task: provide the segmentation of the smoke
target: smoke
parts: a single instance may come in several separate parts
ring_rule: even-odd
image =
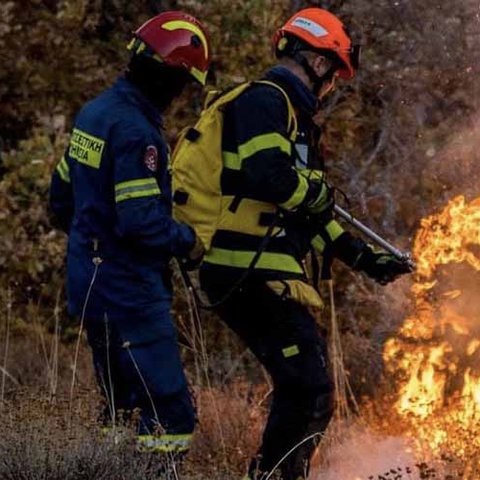
[[[383,209],[381,230],[392,239],[406,233],[413,239],[423,217],[439,213],[451,199],[460,194],[465,195],[468,202],[480,196],[480,83],[478,79],[478,61],[480,38],[478,2],[459,2],[463,12],[454,23],[437,18],[430,2],[402,2],[397,15],[406,15],[425,6],[441,37],[422,31],[426,23],[422,21],[421,41],[413,32],[407,36],[415,46],[408,53],[414,52],[416,64],[421,66],[412,78],[404,69],[401,84],[401,101],[389,101],[382,134],[389,125],[395,125],[388,134],[388,141],[379,154],[387,159],[381,169],[376,166],[376,161],[359,166],[364,175],[361,179],[355,171],[350,176],[356,180],[358,190],[365,194],[374,215],[378,207],[372,194],[392,199],[392,211]],[[417,419],[413,414],[404,421],[411,424],[410,438],[392,433],[405,431],[389,427],[388,422],[381,434],[365,428],[353,427],[345,431],[326,453],[324,466],[312,472],[309,480],[358,480],[448,478],[480,478],[480,476],[431,476],[424,473],[428,463],[440,470],[439,464],[432,461],[432,455],[440,460],[445,451],[465,466],[479,458],[472,420],[463,415],[461,398],[465,371],[471,371],[477,378],[480,373],[480,297],[478,293],[480,274],[471,265],[454,263],[443,265],[439,263],[430,280],[437,282],[419,298],[411,291],[411,287],[426,280],[418,277],[405,278],[382,290],[375,290],[377,304],[380,308],[380,314],[369,340],[381,349],[387,338],[397,338],[397,354],[387,360],[386,383],[397,385],[396,393],[400,396],[400,388],[415,370],[409,361],[424,357],[427,364],[430,350],[440,345],[448,345],[440,361],[433,365],[433,381],[445,380],[440,401],[428,419]],[[480,242],[471,242],[467,248],[480,260]],[[417,449],[416,442],[429,442],[434,453]],[[395,66],[406,64],[399,50]],[[384,391],[380,386],[378,397],[372,401],[381,404]],[[401,330],[401,325],[409,319],[411,327]],[[399,22],[405,28],[415,22]],[[396,216],[398,221],[382,221]],[[445,228],[440,226],[438,230],[439,236]],[[391,80],[386,72],[386,85]],[[471,47],[461,51],[465,43]],[[390,408],[395,411],[393,398]],[[417,14],[416,19],[428,17]],[[392,427],[396,420],[392,415]]]
[[[454,133],[446,146],[437,152],[433,150],[425,152],[432,158],[424,172],[425,177],[433,178],[441,184],[446,193],[450,198],[454,195],[463,194],[469,197],[474,198],[480,196],[480,170],[478,167],[480,159],[480,113],[467,119],[458,131]]]
[[[402,437],[380,436],[364,428],[354,426],[342,433],[341,442],[332,446],[327,455],[325,467],[315,471],[310,475],[309,480],[375,480],[383,478],[401,480],[420,480],[426,468],[432,468],[425,465],[417,465],[414,445],[411,440]]]

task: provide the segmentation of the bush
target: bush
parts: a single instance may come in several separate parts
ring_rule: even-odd
[[[50,226],[46,207],[50,175],[68,140],[68,132],[79,107],[111,82],[121,70],[127,57],[125,46],[131,31],[158,7],[171,6],[186,9],[205,21],[213,41],[215,83],[220,87],[258,76],[273,63],[270,41],[274,29],[286,19],[292,8],[312,2],[277,0],[233,0],[227,3],[221,0],[198,1],[194,0],[128,2],[124,0],[15,0],[0,4],[0,48],[3,54],[0,75],[0,145],[3,161],[0,184],[0,306],[18,340],[24,334],[26,350],[40,347],[31,337],[49,330],[56,335],[60,324],[63,339],[75,338],[75,330],[64,312],[63,294],[65,237]],[[350,196],[354,212],[395,244],[407,248],[422,216],[468,185],[478,195],[475,147],[456,154],[454,166],[442,151],[458,131],[479,126],[470,119],[478,107],[478,70],[480,51],[475,47],[479,39],[476,1],[466,0],[452,7],[448,0],[426,0],[422,2],[392,2],[359,0],[355,2],[333,1],[321,3],[348,18],[365,51],[361,72],[352,83],[340,86],[322,110],[317,120],[323,125],[326,156],[330,179]],[[354,374],[355,392],[372,392],[382,371],[381,353],[384,340],[394,332],[404,312],[394,308],[393,298],[403,300],[408,280],[384,291],[365,278],[336,265],[336,299],[348,370]],[[218,388],[228,376],[228,387],[240,373],[260,381],[259,368],[231,336],[212,322],[206,328],[206,348],[211,362],[198,370],[197,350],[190,348],[185,356],[194,381],[204,387],[204,370],[213,375]],[[167,121],[169,141],[198,115],[201,102],[186,96],[172,108]],[[181,339],[188,342],[188,310],[181,292],[174,309],[185,331]],[[39,374],[38,365],[22,377],[18,369],[13,376],[28,385]],[[248,412],[232,426],[232,432],[245,427]],[[236,469],[247,456],[248,446],[241,445],[243,460],[236,460]],[[59,373],[67,386],[70,372],[68,367]],[[470,170],[463,169],[463,161],[470,159]],[[228,411],[221,393],[221,412]],[[81,458],[92,459],[93,449]],[[242,396],[237,411],[246,405]],[[65,353],[65,364],[70,366],[70,357]],[[20,356],[21,346],[11,352]],[[6,460],[14,454],[4,451]],[[50,454],[38,453],[43,460]],[[25,365],[18,359],[17,368]],[[362,372],[375,373],[364,377]]]

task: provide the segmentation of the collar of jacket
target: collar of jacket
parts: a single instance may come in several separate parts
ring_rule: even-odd
[[[277,65],[266,72],[264,79],[272,81],[285,89],[294,106],[300,109],[310,116],[315,115],[318,99],[298,77],[286,68],[280,65]]]
[[[163,119],[159,111],[138,88],[123,76],[120,76],[114,84],[114,89],[119,92],[127,98],[129,102],[137,106],[149,119],[153,124],[163,129]]]

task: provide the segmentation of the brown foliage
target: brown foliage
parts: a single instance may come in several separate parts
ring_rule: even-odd
[[[331,2],[330,7],[349,18],[356,35],[364,44],[365,53],[362,70],[354,83],[339,88],[322,112],[331,178],[348,193],[361,216],[392,240],[412,235],[421,215],[448,193],[435,176],[423,177],[422,173],[465,116],[476,107],[475,73],[478,68],[478,53],[474,47],[478,37],[472,15],[475,2],[465,0],[452,12],[447,1],[428,1],[421,4],[385,4],[379,0],[372,2]],[[48,2],[22,0],[1,4],[0,45],[4,54],[0,76],[1,111],[3,120],[0,131],[8,146],[27,134],[32,136],[5,156],[6,173],[0,187],[2,252],[0,256],[0,279],[5,291],[11,289],[14,301],[22,304],[22,318],[28,321],[38,304],[53,305],[62,286],[63,237],[50,228],[45,210],[49,174],[60,155],[65,141],[64,133],[80,104],[110,82],[121,69],[126,56],[124,46],[130,30],[152,13],[152,3],[74,1]],[[177,6],[198,15],[208,25],[213,43],[216,82],[221,86],[258,75],[272,63],[270,40],[272,32],[287,16],[292,5],[285,0],[233,1],[226,6],[221,0],[200,1],[177,1]],[[193,103],[186,97],[172,109],[168,120],[170,136],[193,119],[199,110],[200,102]],[[345,306],[347,315],[371,317],[371,312],[362,313],[362,306],[353,311]],[[339,288],[339,304],[351,302],[344,288]],[[104,28],[113,17],[116,22],[115,29]],[[365,290],[378,294],[367,281]],[[362,331],[367,338],[373,333],[371,328]]]
[[[438,0],[386,2],[382,0],[303,2],[283,0],[202,0],[127,2],[123,0],[15,0],[0,4],[0,137],[3,141],[4,172],[0,184],[0,305],[4,318],[10,316],[18,335],[37,330],[38,323],[55,332],[60,314],[65,338],[73,335],[63,314],[63,262],[65,237],[51,228],[46,211],[49,177],[67,141],[66,133],[79,106],[109,84],[122,69],[127,56],[124,47],[130,32],[159,7],[180,7],[193,13],[206,22],[213,42],[215,81],[219,87],[260,75],[272,62],[270,40],[272,33],[294,8],[308,4],[322,4],[345,16],[365,48],[362,69],[352,84],[340,86],[321,112],[329,173],[335,184],[347,192],[358,215],[387,238],[407,248],[421,217],[464,187],[465,176],[448,163],[450,152],[442,153],[460,128],[472,129],[479,126],[470,119],[478,107],[479,36],[476,0],[453,2]],[[391,298],[402,298],[409,280],[384,291],[361,276],[335,268],[340,325],[343,336],[348,370],[353,374],[356,392],[371,391],[382,371],[381,354],[383,341],[394,331],[405,312],[395,309]],[[216,323],[208,323],[206,342],[211,364],[205,369],[222,385],[232,372],[252,373],[252,360]],[[167,122],[170,139],[199,113],[201,102],[186,96],[172,108]],[[14,374],[28,384],[39,372],[18,360]],[[188,368],[197,383],[204,383],[204,371],[196,372],[195,348],[187,350]],[[236,436],[252,420],[247,412],[231,427]],[[180,298],[175,313],[186,318],[185,302]],[[477,140],[462,156],[474,157]],[[228,409],[222,393],[219,397],[220,411]],[[25,348],[38,348],[30,336]],[[247,456],[248,446],[241,446],[241,454]],[[235,405],[244,406],[244,396]]]

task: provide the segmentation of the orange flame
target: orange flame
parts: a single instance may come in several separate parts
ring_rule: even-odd
[[[415,238],[414,255],[418,267],[416,281],[411,290],[414,301],[414,313],[405,320],[397,337],[389,340],[385,345],[384,356],[387,371],[401,381],[395,408],[398,414],[409,421],[414,429],[426,439],[432,449],[438,452],[447,444],[460,456],[466,451],[465,444],[451,446],[450,434],[460,423],[468,430],[474,422],[480,422],[480,364],[475,371],[475,357],[480,359],[480,313],[478,319],[465,314],[464,292],[455,284],[452,288],[448,283],[456,280],[444,266],[461,264],[472,268],[474,272],[465,274],[470,277],[480,270],[480,197],[469,203],[463,196],[458,196],[449,202],[443,211],[422,220],[420,230]],[[446,282],[449,289],[442,293],[441,288]],[[480,447],[480,440],[475,437]]]
[[[480,271],[480,259],[468,248],[472,245],[480,245],[480,197],[468,204],[463,196],[458,196],[452,200],[440,214],[431,216],[421,221],[421,229],[417,235],[414,247],[414,256],[417,262],[418,274],[425,278],[431,278],[436,268],[440,265],[467,262],[476,270]]]
[[[464,378],[464,385],[462,393],[463,404],[464,408],[462,414],[462,419],[467,422],[473,418],[480,418],[480,375],[473,375],[470,368],[465,371]]]

